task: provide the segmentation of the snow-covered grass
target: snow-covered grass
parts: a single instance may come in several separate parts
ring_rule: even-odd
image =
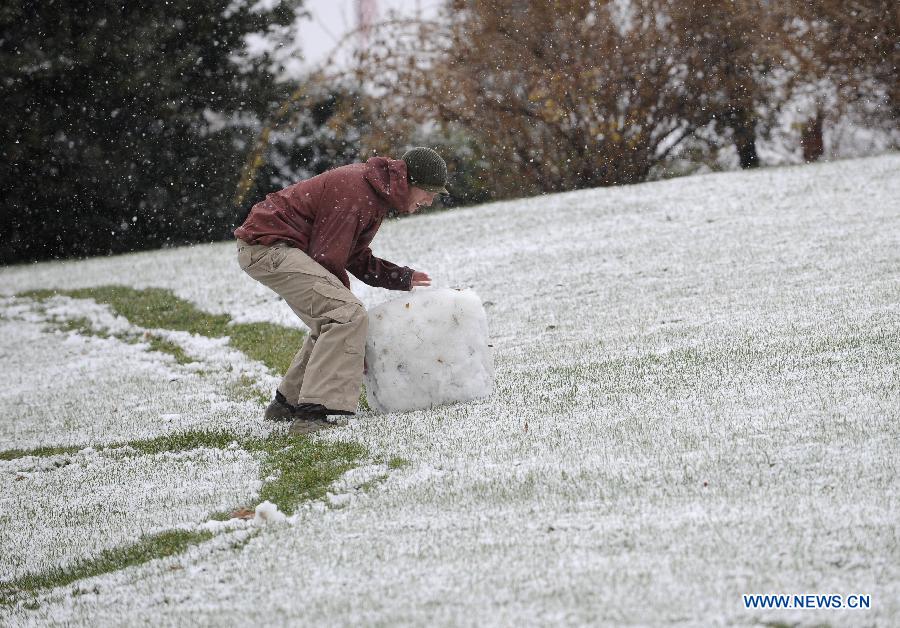
[[[77,452],[5,452],[3,459],[16,461],[16,481],[30,481],[49,492],[61,492],[73,484],[93,486],[92,494],[50,514],[28,494],[13,506],[25,515],[9,522],[0,533],[0,548],[13,559],[11,578],[0,581],[0,603],[25,602],[41,589],[61,585],[182,552],[190,545],[208,540],[211,532],[245,527],[236,517],[254,510],[235,506],[247,497],[241,476],[256,465],[252,453],[263,454],[260,472],[263,480],[256,483],[256,519],[286,520],[305,500],[337,497],[327,489],[345,488],[340,499],[351,500],[350,491],[359,487],[370,488],[386,476],[387,465],[358,466],[366,451],[355,443],[321,442],[275,433],[265,438],[239,436],[226,432],[191,431]],[[162,472],[178,479],[163,487],[144,487],[147,491],[134,491],[141,483],[141,475],[149,471],[152,478],[155,464],[163,466]],[[130,538],[133,531],[123,518],[140,511],[143,525],[153,524],[164,529],[134,541]],[[94,545],[68,544],[64,532],[74,529],[92,530]],[[199,525],[181,524],[171,531],[172,512],[206,522]],[[110,496],[131,500],[125,504],[113,502]],[[365,479],[352,487],[352,478],[363,475]],[[35,530],[30,524],[39,519],[42,525]],[[214,466],[212,478],[208,467],[206,461]]]
[[[17,508],[26,514],[11,521],[0,534],[0,545],[12,559],[9,576],[0,582],[0,603],[32,608],[36,602],[27,598],[42,590],[183,552],[189,545],[209,540],[210,531],[234,529],[234,525],[221,526],[214,520],[230,518],[228,513],[254,511],[235,507],[236,500],[247,499],[245,482],[235,482],[236,491],[220,493],[233,479],[220,476],[235,453],[243,454],[235,475],[246,476],[250,453],[262,453],[262,481],[256,483],[256,523],[284,520],[305,500],[325,497],[328,487],[364,458],[365,450],[355,443],[319,442],[273,433],[264,438],[219,430],[207,431],[196,429],[101,447],[48,446],[0,451],[0,461],[11,461],[16,470],[15,481],[32,481],[33,471],[65,471],[50,478],[61,485],[49,489],[55,492],[74,482],[99,488],[103,477],[107,485],[98,500],[75,501],[47,518],[43,504],[26,493]],[[235,380],[219,392],[238,400],[255,401],[261,406],[268,401],[247,373],[235,373],[235,365],[247,360],[210,339],[220,337],[276,370],[286,369],[294,352],[284,345],[301,343],[303,332],[266,323],[229,324],[227,315],[210,316],[162,289],[137,290],[113,286],[77,290],[29,291],[12,300],[6,312],[19,321],[45,321],[44,331],[122,341],[131,345],[146,341],[145,348],[166,353],[197,375],[217,369],[222,377],[231,374]],[[120,517],[105,516],[110,506],[108,494],[123,486],[128,497],[141,482],[122,471],[143,472],[148,468],[147,460],[122,464],[122,454],[161,457],[161,463],[171,468],[186,463],[188,471],[177,475],[183,481],[166,487],[176,498],[150,490],[153,516],[143,517],[139,524],[172,522],[171,512],[187,514],[191,520],[212,519],[198,529],[166,530],[132,540],[134,531],[121,520],[135,510],[134,506],[116,512]],[[191,477],[198,461],[215,463],[216,478],[206,481],[213,489],[212,499],[203,499],[198,479]],[[68,543],[67,533],[72,529],[93,531],[88,543]],[[30,525],[35,518],[43,522],[36,535]],[[224,501],[226,509],[220,512],[210,504]],[[110,526],[91,525],[97,518]],[[177,338],[179,344],[159,337]],[[26,536],[31,547],[22,547]]]
[[[900,621],[900,479],[900,155],[708,176],[510,201],[385,224],[374,244],[377,254],[428,271],[440,287],[472,287],[485,303],[496,372],[494,395],[478,403],[387,415],[365,413],[310,443],[350,442],[367,450],[369,458],[282,524],[226,529],[178,554],[39,592],[33,602],[0,609],[3,619],[13,624],[230,623],[249,614],[275,624],[766,624],[892,625]],[[79,299],[40,302],[12,295],[34,290],[116,285],[169,289],[201,310],[240,323],[267,322],[299,327],[285,304],[237,269],[234,244],[226,243],[105,258],[0,269],[0,350],[5,386],[0,391],[0,449],[106,445],[194,429],[219,429],[267,438],[260,402],[228,393],[242,377],[269,392],[278,378],[222,338],[162,336],[183,348],[195,366],[139,342],[48,328],[48,305],[67,309],[57,319],[86,319],[94,329],[111,310]],[[199,528],[210,512],[254,498],[263,480],[259,458],[244,450],[212,449],[165,457],[70,453],[0,462],[0,528],[16,530],[2,539],[3,574],[31,559],[36,569],[94,556],[150,534]],[[743,593],[861,593],[873,596],[870,610],[746,610]],[[369,307],[391,298],[388,292],[355,286]]]
[[[179,298],[167,290],[155,288],[136,289],[125,286],[101,286],[70,290],[39,290],[26,292],[21,295],[42,301],[50,300],[54,307],[44,309],[53,319],[62,318],[62,329],[83,328],[94,324],[94,333],[101,335],[116,333],[121,338],[136,326],[144,329],[143,338],[149,340],[151,350],[161,350],[173,354],[180,363],[188,362],[180,344],[207,343],[210,338],[228,338],[227,343],[234,348],[280,372],[286,370],[296,352],[293,348],[302,343],[304,332],[292,328],[265,322],[235,323],[225,314],[210,314],[198,309],[188,301]],[[66,316],[65,299],[52,299],[60,295],[78,299],[86,299],[110,306],[113,315],[103,318],[103,309],[99,308],[93,319]],[[177,339],[177,343],[160,338],[160,334]]]

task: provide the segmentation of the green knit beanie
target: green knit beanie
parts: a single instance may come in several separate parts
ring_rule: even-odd
[[[407,164],[407,178],[410,184],[430,192],[445,194],[449,194],[446,188],[448,171],[446,163],[435,150],[425,147],[416,147],[406,152],[401,158]]]

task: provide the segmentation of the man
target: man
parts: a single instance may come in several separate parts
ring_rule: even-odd
[[[326,415],[353,415],[356,409],[364,367],[367,315],[362,303],[352,294],[347,270],[369,285],[395,290],[431,285],[428,274],[374,257],[369,245],[389,210],[408,215],[432,204],[437,193],[446,194],[447,168],[443,159],[431,148],[417,147],[405,153],[400,160],[374,156],[366,162],[340,167],[275,192],[253,206],[245,222],[234,233],[238,241],[238,262],[245,272],[280,295],[310,331],[280,383],[264,417],[269,420],[293,420],[292,433],[307,433],[333,424],[326,421]]]

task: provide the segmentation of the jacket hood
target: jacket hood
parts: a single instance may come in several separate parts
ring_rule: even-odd
[[[406,163],[401,160],[395,160],[384,157],[371,157],[366,163],[365,179],[372,187],[378,196],[384,199],[393,209],[398,210],[406,205],[409,194],[407,179]]]

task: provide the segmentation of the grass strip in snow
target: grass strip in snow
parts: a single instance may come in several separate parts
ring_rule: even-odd
[[[8,461],[30,456],[41,457],[48,457],[58,455],[74,454],[85,447],[77,446],[44,446],[32,449],[12,449],[0,451],[0,461]]]
[[[41,300],[54,296],[65,296],[78,299],[89,299],[109,305],[116,313],[126,318],[133,324],[147,328],[162,328],[201,334],[210,337],[219,337],[227,335],[227,329],[230,319],[227,315],[212,315],[203,312],[190,303],[174,295],[171,291],[157,288],[148,288],[139,290],[124,286],[113,285],[70,290],[39,290],[22,293],[18,296]]]
[[[213,533],[204,531],[194,531],[174,530],[141,537],[139,541],[131,545],[102,551],[97,557],[78,561],[70,566],[53,568],[34,574],[30,574],[14,580],[0,583],[0,604],[7,605],[12,604],[24,594],[33,594],[40,590],[63,586],[79,580],[124,569],[131,566],[140,565],[155,559],[164,558],[182,553],[191,546],[212,538]]]
[[[200,448],[238,448],[265,455],[261,470],[263,482],[257,502],[269,501],[277,505],[281,512],[291,516],[302,501],[324,498],[328,487],[344,473],[357,465],[367,454],[364,447],[356,443],[315,441],[308,436],[297,436],[275,433],[263,438],[242,435],[225,431],[190,430],[183,432],[107,446],[100,450],[131,449],[141,455],[188,451]],[[63,586],[84,578],[100,575],[180,553],[192,545],[211,539],[213,534],[206,531],[173,530],[143,537],[135,544],[103,551],[96,558],[81,560],[70,566],[53,568],[0,583],[0,605],[13,604],[24,595],[33,595],[41,589]],[[30,450],[9,450],[0,452],[0,459],[9,460],[25,456],[48,456],[78,452],[82,447],[46,447]],[[211,518],[228,519],[228,513],[217,513]]]
[[[240,443],[241,438],[236,434],[222,430],[189,430],[184,432],[178,432],[149,439],[142,439],[128,442],[117,446],[130,448],[144,455],[154,455],[159,453],[188,451],[201,448],[220,449],[227,449],[233,443]],[[117,447],[114,445],[109,447],[111,449]]]
[[[125,342],[133,344],[143,340],[149,344],[151,350],[172,355],[178,364],[187,364],[193,361],[180,346],[148,331],[141,335],[133,333],[110,333],[105,330],[94,327],[89,319],[81,317],[64,320],[52,320],[48,324],[51,329],[67,332],[73,332],[82,336],[91,336],[103,338],[113,337]],[[28,297],[40,301],[56,294],[69,295],[47,291],[40,291],[32,293],[26,293]]]
[[[231,345],[252,359],[262,362],[276,373],[286,373],[306,334],[300,330],[270,323],[232,323],[230,316],[208,314],[168,290],[156,288],[137,289],[114,285],[70,290],[38,290],[19,293],[19,297],[41,301],[54,296],[65,296],[77,299],[90,299],[109,306],[117,314],[125,318],[134,325],[148,329],[160,328],[197,334],[209,337],[228,337]],[[178,345],[150,334],[147,339],[152,350],[172,354],[178,363],[183,364],[192,361]],[[94,330],[86,319],[75,319],[61,323],[60,329],[74,331],[82,335],[109,336],[105,332]],[[359,401],[362,411],[370,410],[363,387]],[[238,392],[239,397],[249,397],[264,404],[268,402],[268,398],[259,399],[255,394]],[[251,383],[247,382],[248,391],[253,389]]]
[[[40,290],[21,293],[20,297],[42,300],[58,295],[79,299],[91,299],[99,303],[108,305],[112,310],[133,324],[148,329],[160,328],[197,334],[212,338],[229,337],[231,345],[255,360],[262,362],[279,374],[286,371],[306,334],[300,330],[269,323],[248,323],[232,324],[229,316],[223,314],[217,315],[206,313],[168,290],[156,288],[136,289],[124,286],[101,286],[74,290]],[[184,355],[180,348],[166,341],[151,338],[151,348],[175,355],[176,359]],[[96,334],[90,331],[88,326],[87,331],[75,326],[73,330]]]
[[[130,449],[142,455],[152,455],[167,452],[183,452],[205,447],[209,448],[226,449],[230,444],[235,442],[240,443],[241,437],[230,432],[211,430],[189,430],[184,432],[173,433],[150,439],[143,439],[120,443],[116,443],[96,448],[101,451],[120,449]],[[28,450],[14,449],[0,451],[0,460],[12,460],[29,456],[44,457],[72,454],[88,447],[82,444],[74,446],[46,446]]]
[[[276,433],[263,437],[246,436],[227,431],[207,430],[190,430],[148,439],[144,439],[110,445],[98,450],[131,450],[141,455],[152,455],[169,452],[182,452],[202,448],[218,449],[239,448],[265,456],[261,472],[264,481],[257,501],[270,501],[278,505],[280,511],[291,515],[302,501],[321,498],[325,495],[327,487],[366,456],[368,451],[360,444],[341,441],[316,441],[308,437]],[[84,448],[80,446],[66,447],[42,447],[37,449],[0,451],[0,460],[11,460],[28,456],[49,456],[74,453]],[[391,468],[400,468],[407,462],[396,457],[390,461]]]

